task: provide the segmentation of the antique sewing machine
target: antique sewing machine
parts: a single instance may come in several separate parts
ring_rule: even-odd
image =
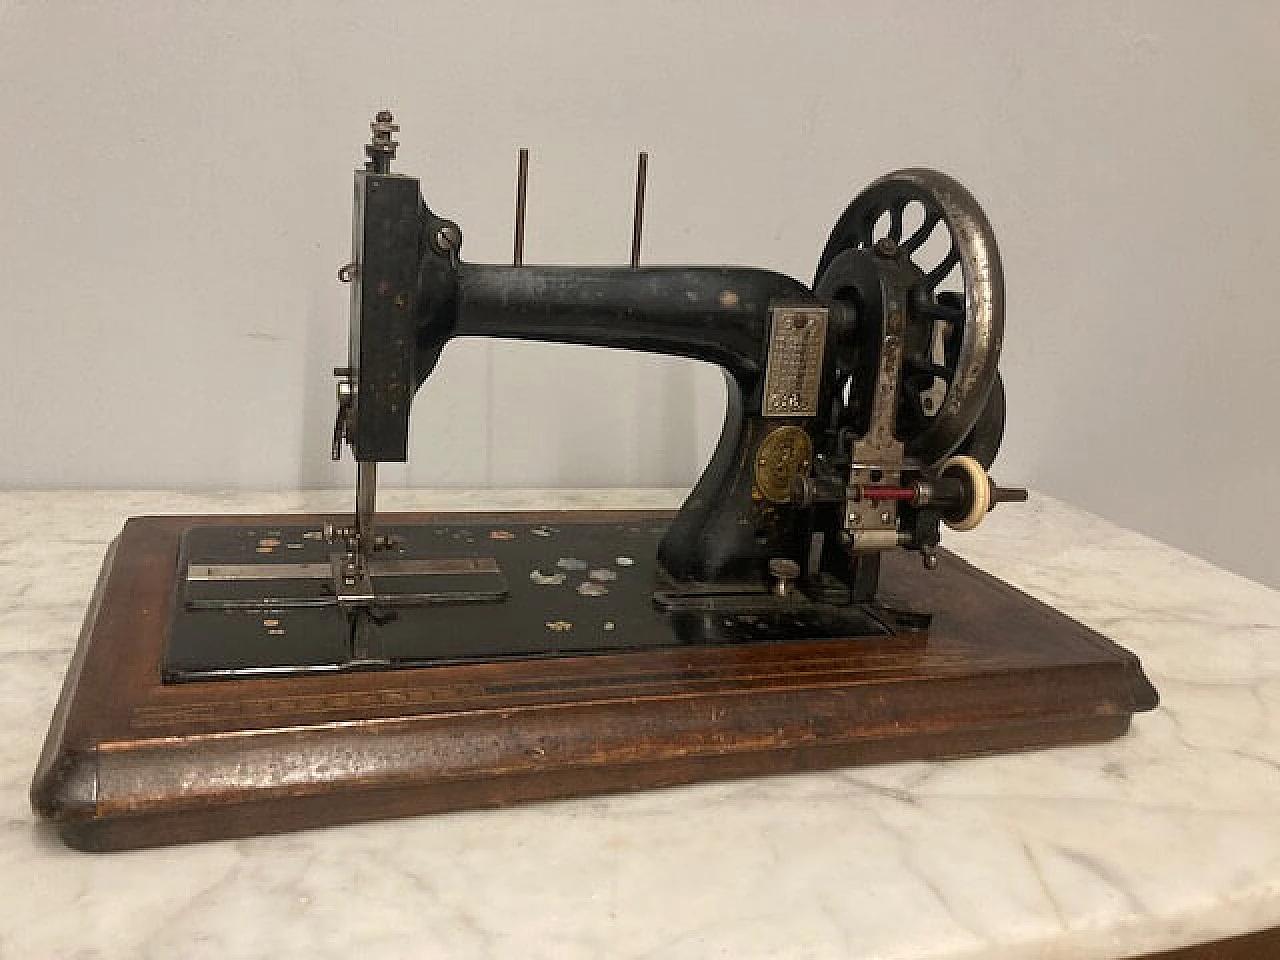
[[[338,275],[352,287],[349,356],[338,375],[333,457],[349,446],[356,462],[355,510],[347,517],[176,517],[131,519],[108,556],[32,788],[33,805],[75,846],[103,849],[266,832],[347,821],[878,760],[949,756],[1099,739],[1124,732],[1133,712],[1153,707],[1156,696],[1130,653],[940,549],[940,529],[972,530],[997,503],[1027,498],[988,477],[1004,430],[1005,398],[997,368],[1004,327],[1003,275],[991,226],[970,193],[945,175],[917,168],[887,175],[856,196],[831,231],[812,286],[765,269],[639,266],[646,156],[641,155],[630,267],[527,266],[522,262],[528,153],[521,152],[513,265],[466,263],[460,227],[429,208],[418,180],[391,170],[398,127],[385,111],[375,119],[365,167],[355,173],[354,258]],[[707,468],[678,513],[378,515],[376,465],[407,458],[411,403],[451,340],[461,337],[518,338],[648,351],[712,362],[724,369],[728,400],[723,434]]]

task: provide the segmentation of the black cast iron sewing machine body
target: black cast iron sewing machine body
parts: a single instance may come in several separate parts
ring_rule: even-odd
[[[971,195],[951,178],[928,170],[906,170],[882,179],[857,198],[841,218],[822,253],[814,288],[770,270],[735,267],[579,267],[471,264],[460,261],[462,232],[427,206],[417,179],[389,172],[392,126],[375,122],[368,169],[355,174],[354,260],[341,274],[353,284],[349,366],[339,369],[341,405],[335,437],[335,457],[344,438],[360,464],[406,460],[410,404],[451,338],[502,337],[641,350],[716,363],[726,374],[727,414],[720,442],[703,475],[662,540],[657,558],[667,587],[662,595],[713,595],[718,586],[790,589],[789,579],[813,595],[870,601],[875,595],[879,553],[904,546],[932,557],[943,519],[971,527],[996,500],[1014,498],[1020,492],[973,488],[988,481],[969,456],[989,467],[1003,432],[1004,399],[996,368],[1003,331],[1003,277],[991,228]],[[926,271],[913,259],[936,229],[944,235],[945,253]],[[379,545],[356,525],[352,548],[372,557]],[[913,203],[923,214],[904,236],[904,217]],[[947,278],[963,280],[964,292],[938,290]]]
[[[474,605],[532,606],[512,591],[512,582],[564,587],[575,572],[579,595],[598,599],[586,618],[532,604],[573,637],[546,636],[545,653],[723,642],[743,634],[768,641],[896,630],[928,623],[928,611],[889,611],[877,596],[883,552],[912,549],[934,566],[941,522],[969,530],[997,501],[1026,495],[996,487],[986,474],[1003,431],[1004,400],[996,369],[1003,329],[1003,280],[992,230],[975,201],[962,186],[936,171],[906,170],[881,179],[856,198],[837,223],[821,256],[814,288],[770,270],[735,267],[639,267],[636,245],[630,267],[529,266],[521,262],[527,154],[522,154],[515,265],[482,265],[461,261],[462,229],[430,210],[417,179],[390,171],[396,125],[382,114],[374,121],[366,168],[355,173],[352,261],[338,272],[352,287],[348,365],[337,369],[339,402],[331,454],[349,444],[358,466],[354,523],[326,525],[320,543],[306,543],[303,531],[193,532],[184,543],[186,590],[176,607],[166,675],[175,680],[297,670],[364,669],[537,654],[524,642],[475,640],[507,634]],[[514,547],[445,555],[419,530],[379,531],[375,525],[377,463],[407,459],[411,403],[451,340],[466,337],[516,338],[648,351],[715,363],[725,374],[728,410],[718,447],[689,497],[655,542],[628,546],[646,560],[625,576],[576,555],[608,553],[605,533],[594,547],[558,538],[559,556],[513,555]],[[256,619],[241,617],[238,631],[208,611],[263,613],[289,641],[262,646]],[[641,595],[669,619],[667,625],[641,624],[620,610]],[[461,617],[452,630],[472,635],[469,643],[440,644],[441,623]],[[281,565],[276,550],[283,542],[300,563]],[[634,242],[640,242],[640,180]],[[931,242],[933,261],[920,264]]]
[[[166,674],[171,680],[389,667],[625,648],[889,633],[928,624],[928,611],[889,610],[877,594],[885,551],[918,551],[928,569],[936,565],[940,523],[970,530],[996,502],[1026,495],[994,486],[986,473],[1003,434],[1004,398],[996,368],[1003,330],[1003,279],[992,230],[969,192],[944,174],[910,169],[882,178],[857,197],[840,218],[820,258],[814,287],[770,270],[736,267],[639,267],[641,179],[631,267],[525,266],[522,251],[527,154],[522,153],[515,265],[464,263],[461,229],[429,208],[417,179],[390,171],[396,125],[383,114],[374,121],[367,166],[355,174],[352,261],[338,272],[352,287],[348,365],[339,368],[333,458],[348,444],[358,465],[354,522],[310,530],[193,531],[183,542],[184,589],[175,605]],[[410,407],[450,341],[467,337],[515,338],[647,351],[715,363],[725,371],[727,414],[716,452],[682,508],[648,540],[624,545],[643,559],[623,576],[609,561],[609,530],[579,525],[555,539],[556,557],[490,539],[481,551],[471,531],[378,530],[375,521],[377,463],[407,460]],[[526,594],[525,578],[595,599],[595,607],[559,609]],[[542,644],[510,640],[504,624],[527,607],[531,625],[554,625]],[[272,621],[276,642],[262,645],[258,620]],[[622,529],[612,529],[613,545],[622,553]],[[209,612],[250,614],[230,621]]]

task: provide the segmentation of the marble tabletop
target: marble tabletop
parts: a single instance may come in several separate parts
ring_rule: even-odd
[[[0,958],[105,957],[514,958],[1033,958],[1044,960],[1122,957],[1280,924],[1280,594],[1046,497],[998,510],[978,531],[945,540],[958,553],[1136,651],[1163,698],[1159,710],[1136,716],[1131,734],[1106,744],[962,761],[903,763],[318,830],[285,836],[98,856],[69,851],[29,813],[28,785],[104,549],[126,516],[148,513],[264,512],[343,509],[348,493],[184,495],[162,493],[0,492],[0,784]],[[429,493],[386,490],[379,505],[390,510],[675,505],[676,491]]]

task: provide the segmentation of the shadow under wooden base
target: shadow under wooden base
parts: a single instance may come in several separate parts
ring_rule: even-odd
[[[160,517],[130,519],[109,553],[58,703],[32,787],[32,807],[78,849],[105,850],[269,833],[372,819],[865,763],[961,756],[1102,740],[1126,732],[1132,713],[1153,708],[1158,700],[1134,655],[1078,623],[944,552],[938,571],[925,573],[906,555],[886,555],[881,592],[891,606],[934,613],[927,637],[902,635],[651,649],[347,673],[163,683],[161,677],[181,536],[195,525],[320,522],[320,517]],[[405,515],[386,518],[389,523],[596,523],[661,519],[654,513],[591,512],[567,514]]]

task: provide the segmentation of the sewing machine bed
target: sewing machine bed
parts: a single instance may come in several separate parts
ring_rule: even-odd
[[[1154,707],[1157,697],[1131,652],[945,552],[932,574],[902,552],[885,554],[880,591],[887,608],[933,613],[927,633],[885,614],[853,610],[845,621],[811,619],[803,636],[785,615],[664,614],[652,604],[653,548],[667,516],[650,512],[387,516],[385,528],[406,538],[427,537],[438,557],[488,562],[462,566],[470,600],[439,604],[439,591],[458,591],[447,568],[393,570],[422,605],[400,606],[371,632],[371,647],[354,660],[345,646],[346,614],[303,580],[281,584],[278,610],[236,604],[262,587],[231,576],[192,578],[192,570],[272,559],[319,568],[325,558],[318,517],[155,517],[130,519],[107,557],[32,785],[33,806],[75,847],[102,850],[258,834],[387,817],[872,762],[959,756],[1106,739],[1126,732],[1132,713]],[[309,657],[309,669],[283,676],[273,671]]]
[[[899,625],[890,611],[820,606],[763,595],[730,595],[669,613],[655,606],[656,550],[667,525],[662,520],[634,518],[602,523],[527,523],[382,524],[380,532],[395,541],[372,578],[375,589],[412,600],[353,620],[335,600],[328,544],[315,524],[204,526],[191,529],[182,538],[164,674],[171,681],[421,666],[699,646],[887,635]],[[261,575],[278,570],[295,575],[268,579]]]

